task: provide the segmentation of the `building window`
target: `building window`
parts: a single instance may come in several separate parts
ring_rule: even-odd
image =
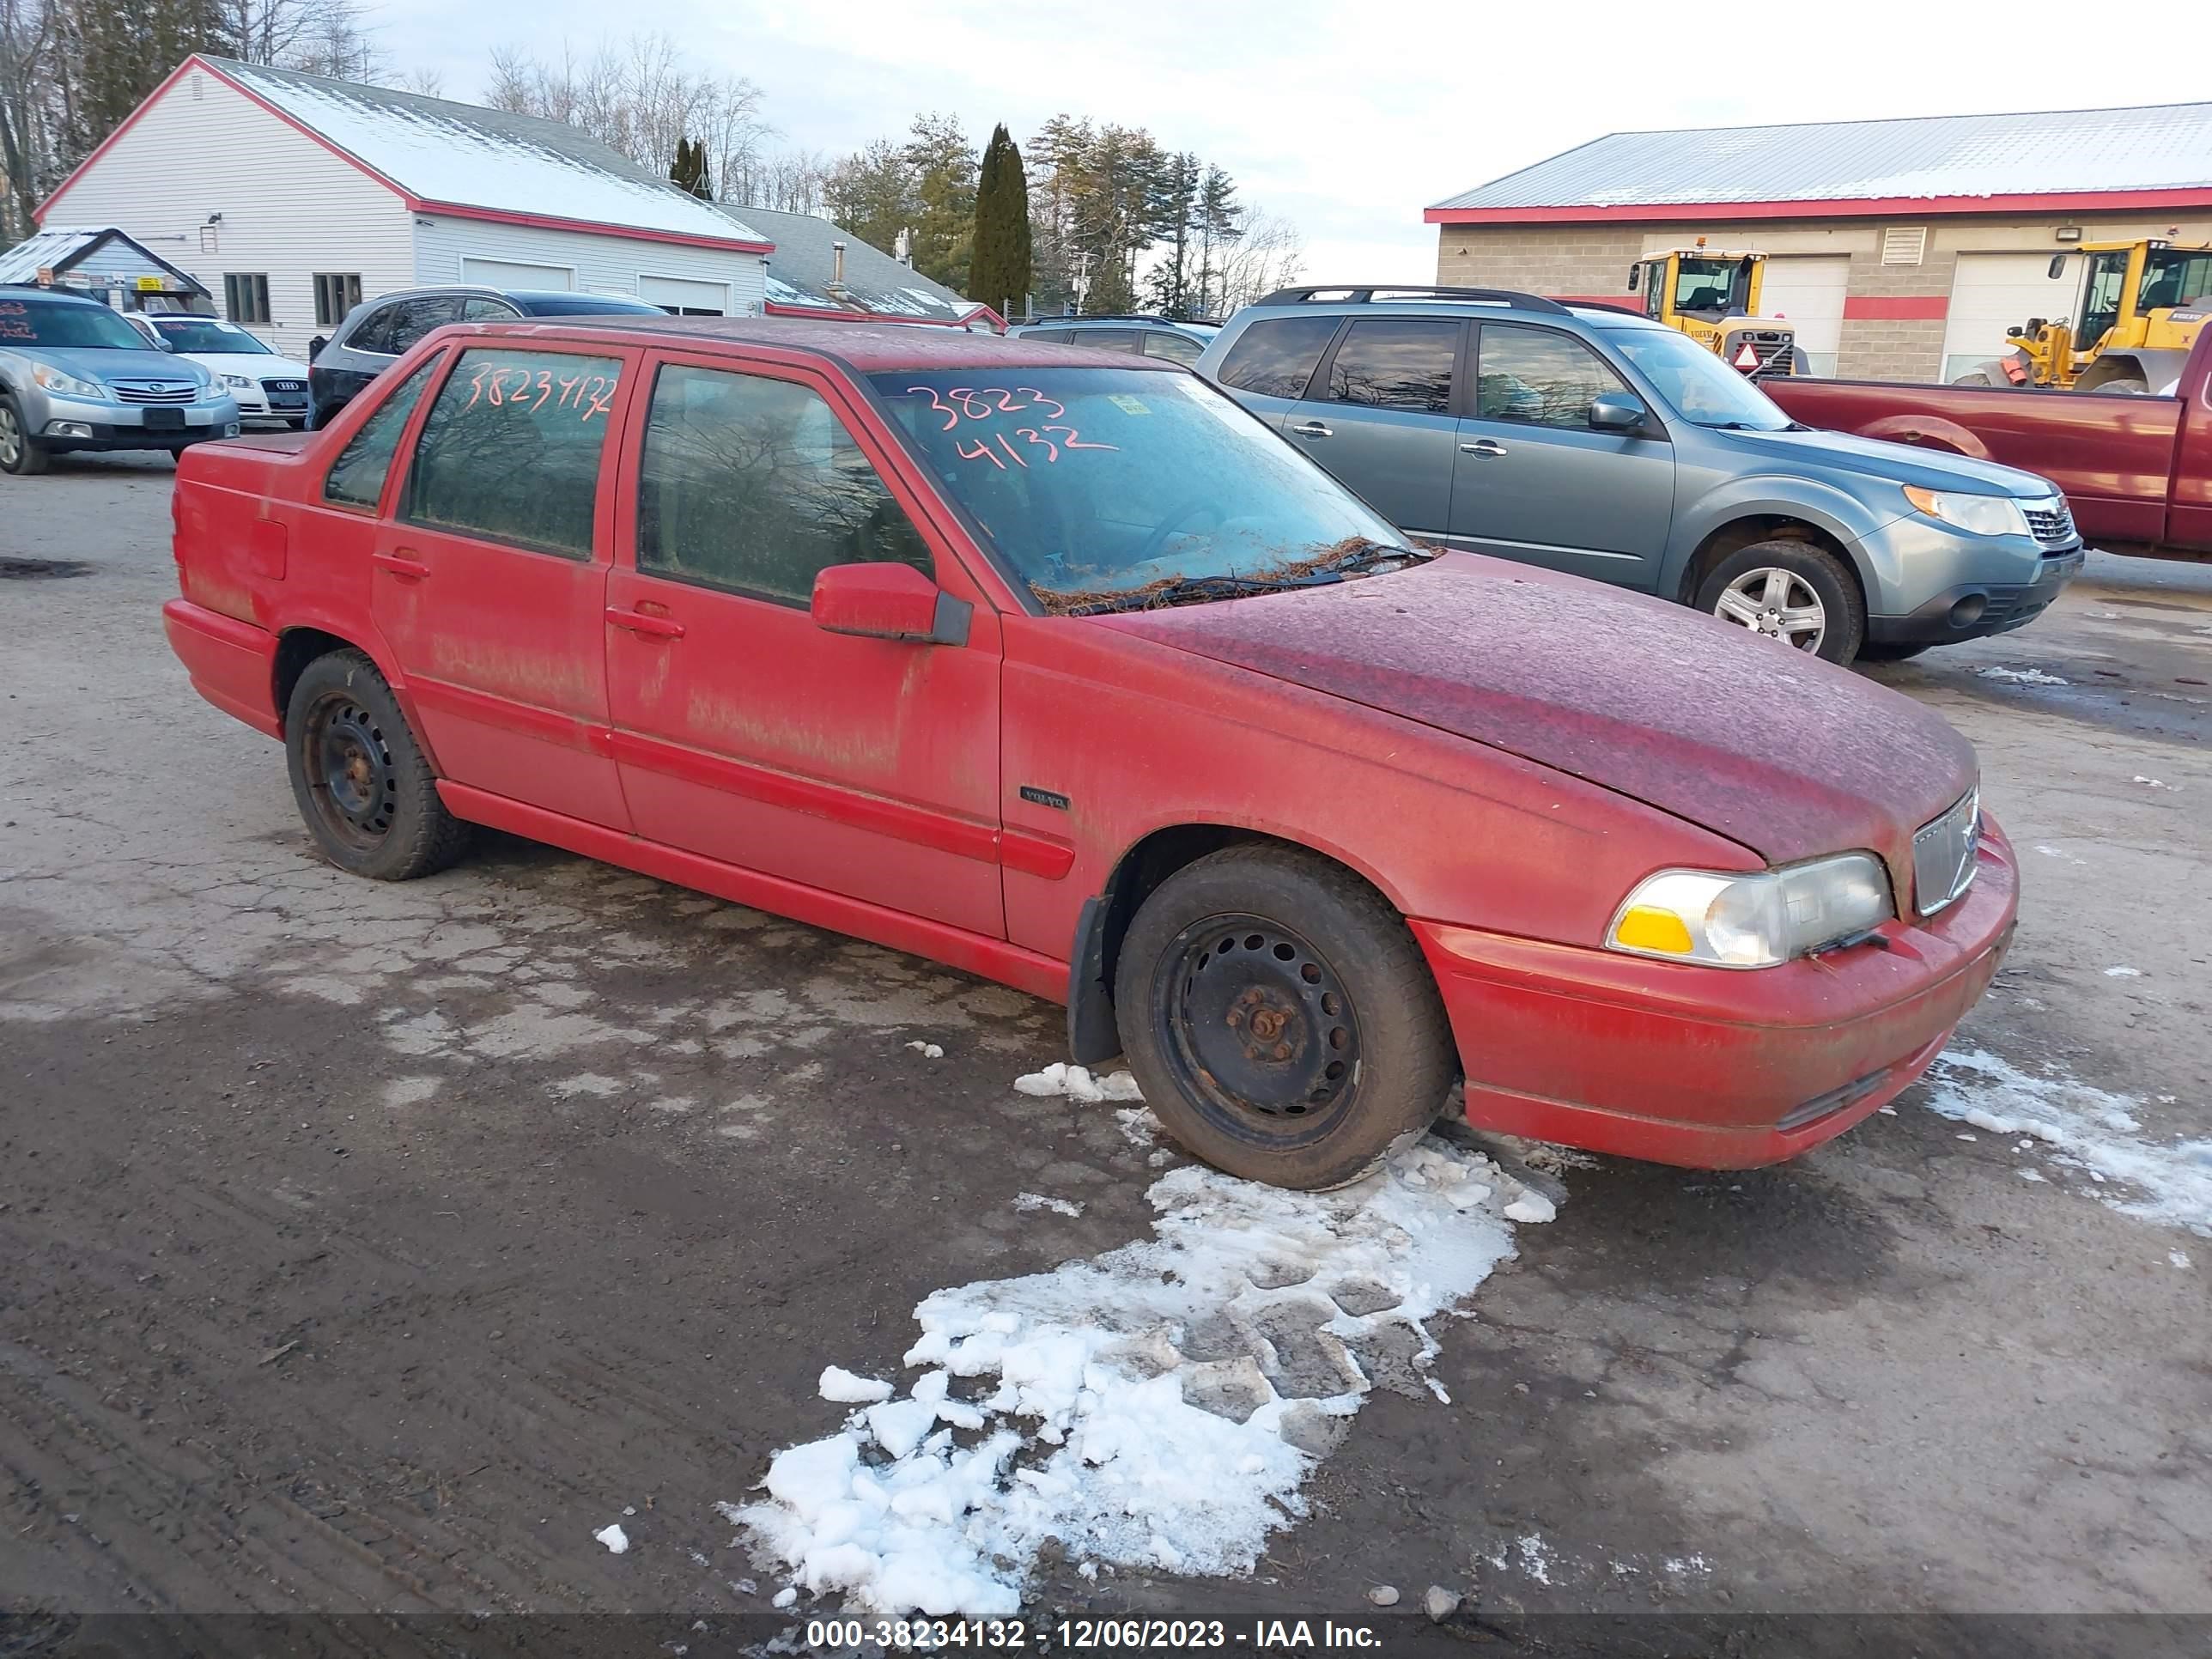
[[[317,273],[313,276],[315,300],[315,322],[318,327],[336,326],[362,298],[361,277],[358,273]]]
[[[242,325],[269,324],[270,320],[268,281],[265,273],[228,273],[224,277],[227,314],[231,321]]]

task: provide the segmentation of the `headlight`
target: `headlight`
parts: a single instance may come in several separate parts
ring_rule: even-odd
[[[1914,508],[1924,514],[1970,532],[1987,535],[2029,534],[2029,526],[2020,503],[2010,497],[1933,490],[1908,484],[1902,491]]]
[[[103,386],[72,376],[50,366],[41,364],[33,366],[32,375],[33,381],[45,390],[67,396],[104,401],[109,399],[109,393]]]
[[[1733,873],[1687,870],[1662,871],[1640,883],[1615,915],[1607,937],[1608,948],[1633,954],[1731,968],[1756,968],[1778,964],[1877,925],[1896,914],[1881,863],[1871,854],[1854,853],[1762,872]]]
[[[220,375],[221,384],[228,388],[252,389],[255,384],[251,378],[244,375],[224,373]]]

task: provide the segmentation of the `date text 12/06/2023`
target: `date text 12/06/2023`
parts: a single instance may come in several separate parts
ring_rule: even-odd
[[[933,1650],[972,1647],[984,1650],[1049,1651],[1222,1650],[1241,1648],[1255,1652],[1340,1649],[1377,1651],[1383,1647],[1383,1635],[1370,1625],[1339,1623],[1333,1620],[1267,1619],[1239,1623],[1222,1619],[1109,1618],[1066,1619],[1034,1624],[1024,1620],[885,1620],[837,1619],[808,1621],[805,1642],[811,1650],[847,1650],[871,1643],[887,1649]]]

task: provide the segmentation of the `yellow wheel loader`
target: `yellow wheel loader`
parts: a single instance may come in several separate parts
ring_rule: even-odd
[[[2212,317],[2212,246],[2179,246],[2165,240],[2144,239],[2124,242],[2085,243],[2078,249],[2085,263],[2072,319],[2034,318],[2006,331],[2014,346],[2005,356],[1960,377],[1954,384],[2136,393],[2166,392],[2175,384],[2207,317]],[[2069,253],[2053,255],[2047,273],[2054,282],[2064,275]]]
[[[1806,374],[1805,354],[1796,346],[1794,326],[1784,320],[1759,318],[1761,274],[1766,255],[1755,252],[1715,252],[1701,239],[1693,246],[1649,255],[1629,270],[1628,291],[1642,294],[1645,314],[1690,336],[1750,378]]]

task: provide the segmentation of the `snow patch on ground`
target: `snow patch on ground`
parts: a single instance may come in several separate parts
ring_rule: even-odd
[[[2070,684],[2068,680],[2034,668],[2016,668],[2002,665],[1992,665],[1977,667],[1972,671],[1979,677],[2013,683],[2055,686],[2065,686]]]
[[[2142,970],[2134,967],[2122,964],[2108,967],[2103,970],[2105,975],[2108,977],[2122,978],[2142,976]]]
[[[1070,1218],[1080,1218],[1084,1210],[1083,1204],[1060,1198],[1029,1192],[1018,1194],[1012,1206],[1018,1212],[1025,1212],[1045,1210]]]
[[[625,1531],[619,1523],[613,1523],[594,1533],[593,1537],[612,1553],[618,1555],[625,1553],[629,1547]]]
[[[1189,1575],[1249,1572],[1271,1534],[1306,1513],[1302,1483],[1375,1387],[1419,1395],[1437,1347],[1425,1322],[1455,1308],[1513,1250],[1507,1214],[1552,1210],[1480,1152],[1430,1136],[1355,1185],[1324,1194],[1279,1191],[1197,1166],[1179,1167],[1152,1186],[1155,1237],[1048,1273],[937,1291],[915,1310],[921,1334],[904,1360],[921,1370],[902,1397],[866,1406],[834,1434],[775,1455],[760,1502],[720,1507],[805,1589],[876,1613],[1004,1617],[1017,1611],[1027,1569],[1048,1539],[1074,1560]]]
[[[2163,781],[2142,775],[2134,775],[2131,780],[2134,783],[2160,790],[2174,790],[2178,787]]]
[[[940,1045],[919,1040],[908,1042],[906,1047],[909,1049],[918,1052],[926,1059],[942,1059],[945,1052]]]
[[[2045,1145],[2056,1164],[2085,1171],[2094,1183],[2118,1182],[2132,1192],[2099,1192],[2099,1200],[2126,1214],[2188,1229],[2212,1237],[2212,1138],[2159,1143],[2142,1136],[2135,1097],[2104,1091],[2068,1077],[2039,1077],[2024,1073],[1984,1050],[1964,1050],[1942,1054],[1930,1070],[1928,1106],[1941,1115],[2002,1136],[2027,1135]]]
[[[888,1400],[894,1391],[890,1383],[884,1380],[863,1376],[841,1367],[831,1365],[822,1370],[818,1383],[818,1390],[821,1399],[837,1403],[867,1404]]]
[[[1112,1100],[1137,1101],[1143,1099],[1134,1078],[1126,1072],[1096,1077],[1083,1066],[1055,1061],[1040,1072],[1018,1076],[1012,1085],[1020,1093],[1036,1097],[1064,1097],[1091,1104]]]

